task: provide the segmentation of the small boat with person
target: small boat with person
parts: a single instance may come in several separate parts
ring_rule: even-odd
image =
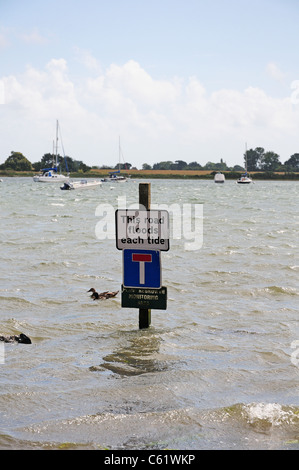
[[[248,173],[247,172],[247,145],[246,143],[245,149],[245,153],[244,157],[245,161],[245,173],[241,175],[239,179],[237,180],[237,184],[249,184],[253,182]]]
[[[247,172],[247,170],[245,173],[241,175],[239,179],[237,181],[238,184],[249,184],[253,182],[251,178],[249,176]]]

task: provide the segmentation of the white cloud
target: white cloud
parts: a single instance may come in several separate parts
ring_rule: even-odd
[[[283,81],[285,77],[285,74],[282,72],[277,64],[273,62],[271,62],[267,64],[266,69],[267,72],[270,77],[279,82]]]
[[[90,51],[77,47],[73,48],[75,49],[76,60],[85,67],[90,70],[93,71],[100,73],[102,68],[100,62],[92,55]]]
[[[131,60],[123,65],[125,66],[112,65],[107,72],[107,80],[110,86],[123,91],[130,98],[139,103],[140,106],[154,107],[158,107],[166,103],[172,103],[178,97],[178,88],[176,83],[164,80],[154,80],[136,61]]]
[[[21,38],[25,43],[30,44],[43,45],[48,42],[47,38],[40,34],[38,30],[36,29],[33,30],[27,33],[23,33],[21,36]]]
[[[181,79],[165,80],[156,80],[136,62],[131,60],[122,66],[113,64],[95,78],[87,78],[79,83],[71,78],[67,62],[63,59],[52,59],[42,71],[29,66],[21,77],[11,76],[1,78],[5,88],[5,106],[1,107],[0,123],[1,129],[0,159],[4,161],[11,149],[18,148],[33,162],[39,160],[44,153],[48,151],[52,136],[49,131],[56,119],[60,120],[64,136],[64,145],[67,154],[88,164],[108,164],[117,162],[117,144],[119,134],[125,143],[124,152],[126,160],[140,168],[143,162],[153,163],[167,159],[174,160],[197,161],[203,165],[208,161],[219,161],[220,156],[230,165],[241,162],[245,140],[253,147],[262,146],[282,154],[282,162],[298,150],[297,133],[299,122],[299,106],[292,105],[291,96],[284,99],[273,98],[260,89],[251,87],[243,91],[224,89],[215,91],[209,95],[200,81],[194,76],[185,82]]]

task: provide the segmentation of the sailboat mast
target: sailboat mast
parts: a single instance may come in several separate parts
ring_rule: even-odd
[[[57,168],[58,158],[58,119],[56,122],[56,166]]]
[[[120,139],[120,135],[119,138],[119,173],[120,171],[120,166],[121,152]]]
[[[52,155],[52,167],[54,167],[55,161],[54,163],[55,149],[55,143],[53,139]]]
[[[245,171],[247,175],[247,143],[245,143]]]

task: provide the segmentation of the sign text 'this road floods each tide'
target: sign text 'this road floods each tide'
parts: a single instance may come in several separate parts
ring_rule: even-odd
[[[163,210],[125,210],[116,210],[116,245],[119,250],[136,248],[137,249],[167,251],[169,250],[169,215],[167,211]]]

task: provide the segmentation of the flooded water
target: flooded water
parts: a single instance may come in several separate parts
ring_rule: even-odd
[[[120,292],[115,298],[94,302],[87,292],[93,286],[97,291],[120,290],[122,279],[122,254],[109,234],[100,236],[102,206],[117,208],[120,201],[130,205],[138,202],[138,180],[120,184],[105,183],[100,187],[83,191],[61,191],[58,185],[34,183],[31,178],[5,178],[0,184],[1,206],[0,335],[27,334],[33,344],[0,344],[2,355],[0,366],[0,449],[7,449],[295,449],[299,450],[299,425],[298,230],[298,182],[259,182],[243,187],[230,180],[221,185],[203,180],[151,180],[152,204],[163,204],[181,209],[181,232],[172,233],[169,251],[161,253],[163,284],[168,290],[167,310],[152,310],[151,328],[139,330],[137,309],[120,308]],[[202,245],[194,207],[203,206],[203,222]],[[174,227],[179,228],[177,212],[171,218]]]

